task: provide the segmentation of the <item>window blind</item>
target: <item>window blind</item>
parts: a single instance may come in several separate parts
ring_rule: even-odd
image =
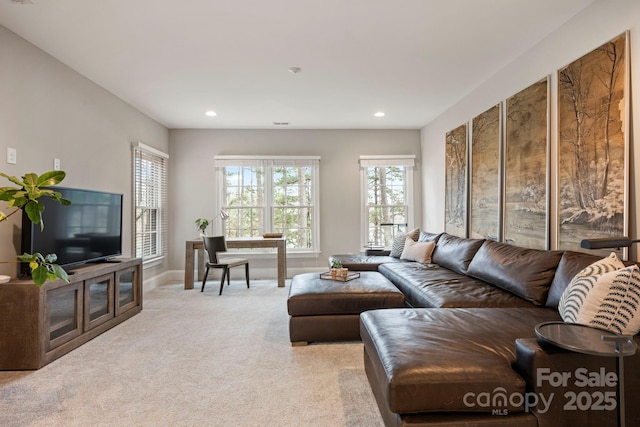
[[[168,247],[168,190],[167,180],[169,155],[140,143],[135,143],[133,147],[134,223],[134,255],[146,261],[158,258],[166,255]]]

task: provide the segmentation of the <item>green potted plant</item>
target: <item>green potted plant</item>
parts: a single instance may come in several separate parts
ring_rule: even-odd
[[[206,230],[212,221],[205,218],[199,218],[195,220],[196,229],[200,231],[200,236],[206,236]]]
[[[332,279],[336,279],[340,277],[345,278],[347,278],[346,277],[348,273],[348,269],[343,267],[342,263],[341,261],[337,259],[333,259],[331,263],[331,273]]]
[[[0,200],[7,202],[7,206],[15,209],[6,214],[0,211],[0,222],[5,221],[19,211],[24,211],[31,222],[40,225],[41,230],[45,228],[42,216],[45,207],[38,199],[42,197],[48,197],[64,205],[69,205],[70,201],[63,198],[59,192],[46,188],[60,183],[66,175],[64,171],[50,171],[39,176],[34,173],[27,173],[20,179],[14,176],[10,176],[0,172],[1,176],[12,182],[16,186],[0,187]],[[57,279],[61,279],[69,283],[69,278],[66,272],[59,266],[55,264],[58,257],[54,254],[43,255],[39,253],[30,254],[25,253],[16,257],[18,261],[28,263],[34,283],[40,288],[47,280],[53,281]]]

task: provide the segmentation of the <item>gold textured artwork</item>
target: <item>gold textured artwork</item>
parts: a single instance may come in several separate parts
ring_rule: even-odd
[[[558,217],[558,248],[566,250],[580,250],[581,239],[626,235],[627,173],[627,125],[628,97],[627,93],[628,61],[627,34],[623,34],[580,58],[558,71]],[[601,254],[611,253],[610,249],[601,252]]]
[[[445,212],[445,231],[450,234],[461,237],[466,237],[467,179],[467,124],[464,124],[446,133],[446,140]]]
[[[505,165],[504,218],[504,241],[518,246],[536,249],[548,249],[548,110],[548,78],[545,78],[507,99],[506,104]]]
[[[498,104],[472,119],[471,136],[471,192],[469,238],[484,238],[494,240],[499,240],[500,214],[500,179],[501,105]]]

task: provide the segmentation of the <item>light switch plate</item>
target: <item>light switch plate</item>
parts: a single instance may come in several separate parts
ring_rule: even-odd
[[[54,158],[53,165],[54,170],[60,170],[61,166],[61,164],[60,159],[56,158]]]
[[[17,150],[14,148],[7,147],[7,163],[10,164],[17,164]]]

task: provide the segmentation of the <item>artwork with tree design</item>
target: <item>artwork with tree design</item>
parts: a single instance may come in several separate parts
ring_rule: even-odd
[[[628,64],[627,34],[623,34],[601,46],[558,71],[558,119],[559,137],[558,141],[559,219],[558,248],[568,250],[579,250],[580,239],[626,235],[627,176],[628,136],[627,128],[628,100],[627,92]]]
[[[467,158],[468,154],[467,143],[467,125],[466,123],[446,133],[445,198],[445,231],[450,234],[461,237],[466,237],[466,215],[467,205],[466,201],[467,187]]]

